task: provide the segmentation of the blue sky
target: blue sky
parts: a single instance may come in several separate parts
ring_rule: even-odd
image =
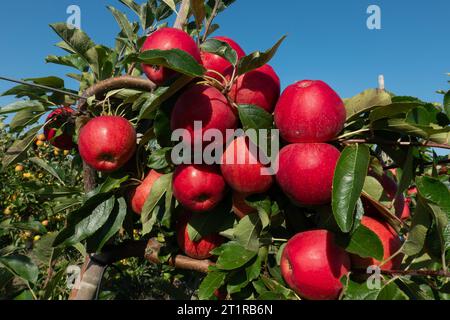
[[[431,102],[442,102],[442,97],[434,92],[439,89],[448,89],[446,72],[450,72],[450,43],[448,39],[450,31],[448,16],[450,9],[450,0],[415,1],[409,0],[348,0],[344,1],[324,0],[307,1],[301,0],[280,0],[275,2],[266,0],[236,0],[238,1],[217,19],[222,27],[216,34],[231,36],[248,52],[269,47],[285,33],[288,37],[272,64],[282,80],[283,87],[302,79],[320,79],[326,81],[343,97],[350,97],[365,89],[377,86],[377,74],[385,74],[387,89],[401,95],[414,95]],[[45,55],[62,53],[54,44],[60,40],[49,27],[49,23],[67,21],[66,9],[71,3],[81,7],[82,28],[98,43],[111,45],[119,29],[106,6],[111,5],[124,10],[123,6],[117,0],[23,0],[19,1],[3,1],[0,5],[0,36],[2,43],[0,54],[0,75],[21,78],[53,75],[62,76],[71,69],[45,64]],[[382,30],[370,30],[366,27],[367,7],[373,3],[381,7]],[[0,81],[0,92],[10,88],[11,84]],[[11,98],[0,98],[0,106],[11,102]],[[68,80],[67,86],[75,89],[75,83]]]

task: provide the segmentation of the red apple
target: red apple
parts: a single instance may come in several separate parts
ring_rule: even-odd
[[[116,116],[100,116],[91,120],[80,130],[78,143],[80,155],[86,163],[97,171],[110,172],[115,171],[122,167],[133,155],[136,149],[136,132],[134,128],[128,120],[122,117]]]
[[[188,212],[183,212],[177,224],[177,238],[178,244],[181,250],[188,256],[192,258],[201,260],[206,259],[212,256],[210,252],[221,245],[225,240],[221,235],[215,234],[208,235],[204,237],[199,241],[195,242],[190,239],[188,231],[188,224],[192,217],[192,213]]]
[[[336,92],[323,81],[317,81],[305,80],[296,83],[288,87],[282,94],[275,108],[275,123],[283,139],[291,143],[327,142],[331,140],[337,136],[343,128],[346,118],[346,110],[343,102]]]
[[[226,185],[224,180],[220,173],[220,169],[216,166],[200,165],[179,165],[174,173],[173,182],[173,192],[175,197],[182,206],[187,209],[194,212],[203,212],[211,210],[221,202],[225,195],[226,191]]]
[[[233,194],[232,198],[233,202],[233,211],[237,217],[241,219],[245,217],[245,216],[256,212],[258,211],[254,208],[248,205],[245,200],[251,194],[245,194],[234,191]]]
[[[272,67],[268,65],[265,65],[257,69],[249,72],[237,78],[230,91],[229,95],[234,102],[238,104],[246,104],[255,105],[272,114],[280,94],[280,79]]]
[[[54,146],[60,149],[64,150],[68,150],[73,149],[75,145],[72,138],[72,135],[65,124],[67,123],[69,117],[74,114],[74,110],[68,106],[64,106],[55,110],[49,114],[46,120],[47,125],[44,128],[44,134],[47,140]],[[57,130],[62,127],[62,134],[56,137]]]
[[[407,194],[409,197],[413,197],[417,195],[418,189],[417,191],[417,187],[410,187],[407,192]]]
[[[250,142],[249,138],[243,136],[235,139],[228,145],[222,157],[221,166],[222,175],[229,186],[237,192],[250,194],[266,192],[271,186],[274,180],[267,167],[260,162],[259,151],[256,145]]]
[[[206,130],[213,129],[219,130],[224,137],[224,141],[219,143],[224,143],[226,136],[226,129],[237,129],[238,122],[237,117],[226,97],[217,89],[213,87],[202,85],[194,85],[187,89],[178,99],[174,107],[171,118],[171,130],[182,129],[186,130],[185,136],[183,136],[184,141],[191,141],[191,145],[198,144],[205,145],[202,141],[202,137]],[[194,121],[201,121],[202,125],[201,129],[194,133]]]
[[[211,53],[202,51],[201,54],[203,65],[207,70],[213,70],[225,76],[232,71],[232,66],[230,62],[223,58],[218,55]],[[236,51],[238,59],[242,58],[246,55],[243,49],[233,40],[227,37],[214,37],[214,39],[227,43],[230,47]],[[220,81],[223,79],[218,75],[213,72],[207,72],[206,75],[214,78]]]
[[[340,154],[339,150],[332,145],[320,143],[290,144],[281,150],[279,156],[279,169],[276,178],[278,183],[287,196],[296,204],[303,206],[323,205],[329,203],[331,199],[332,188],[334,173]]]
[[[201,63],[200,51],[196,43],[190,35],[183,31],[178,29],[165,27],[167,28],[162,28],[149,35],[142,46],[142,51],[153,50],[166,50],[179,49],[191,55],[197,62]],[[160,86],[175,76],[177,73],[165,67],[148,65],[143,64],[142,68],[148,79]]]
[[[379,238],[383,246],[384,252],[383,260],[388,258],[398,251],[401,247],[402,243],[399,237],[394,230],[386,222],[382,221],[366,216],[364,216],[361,221],[362,225],[363,225],[375,233]],[[354,268],[361,269],[365,269],[372,265],[380,265],[380,262],[373,258],[362,258],[356,255],[351,255],[352,265]],[[404,257],[400,254],[385,264],[380,268],[383,270],[394,270],[399,268]]]
[[[131,203],[133,211],[138,214],[141,214],[144,205],[147,199],[151,192],[154,183],[163,175],[154,170],[151,170],[146,177],[142,182],[134,191],[131,198]]]
[[[226,300],[227,297],[227,293],[226,288],[222,288],[224,287],[217,289],[214,291],[214,296],[219,300]]]
[[[340,281],[341,277],[348,273],[350,266],[350,259],[348,254],[341,248],[336,245],[334,240],[334,236],[331,232],[324,230],[316,230],[300,233],[289,240],[283,252],[280,265],[282,275],[289,287],[302,297],[311,300],[330,300],[337,299],[343,287]]]
[[[396,195],[398,190],[398,186],[394,179],[389,176],[385,173],[381,176],[377,174],[372,170],[369,170],[369,175],[375,178],[382,185],[385,194],[388,200],[394,201],[394,205],[396,216],[403,219],[407,219],[409,216],[408,210],[408,206],[405,202],[405,198],[403,194]]]

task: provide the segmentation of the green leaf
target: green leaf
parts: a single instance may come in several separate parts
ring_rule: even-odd
[[[95,46],[95,43],[82,31],[76,28],[71,28],[65,23],[58,23],[50,25],[53,30],[57,33],[64,42],[63,47],[67,47],[73,53],[77,54],[87,62],[90,62],[86,54],[88,50]]]
[[[203,66],[198,63],[192,56],[184,51],[177,49],[170,50],[151,50],[145,51],[139,55],[139,59],[142,63],[150,65],[163,66],[193,78],[202,77],[206,71]]]
[[[149,233],[153,227],[153,226],[156,221],[156,215],[154,211],[159,202],[163,197],[166,192],[172,187],[172,181],[173,173],[162,176],[156,180],[146,201],[143,208],[141,215],[141,221],[143,225],[143,234]]]
[[[96,188],[96,193],[100,194],[101,193],[108,193],[116,190],[121,187],[121,186],[124,182],[128,181],[129,177],[128,175],[122,176],[118,176],[115,174],[108,176],[105,181]]]
[[[375,108],[370,114],[369,118],[371,122],[374,122],[381,119],[388,118],[392,118],[398,115],[404,115],[408,114],[412,110],[418,107],[423,106],[423,103],[417,102],[403,102],[401,103],[393,103],[388,105]]]
[[[273,129],[273,116],[266,111],[254,105],[238,105],[238,110],[240,119],[242,123],[244,130],[253,129],[259,130],[260,129]]]
[[[32,128],[27,132],[23,138],[19,140],[15,140],[11,147],[7,150],[2,160],[2,170],[9,166],[17,163],[21,161],[26,154],[26,151],[30,148],[34,141],[36,134],[41,130],[42,126],[41,125]]]
[[[24,101],[32,101],[36,100],[38,101],[45,102],[48,98],[46,95],[47,91],[44,89],[39,88],[30,86],[28,85],[18,85],[14,87],[9,89],[0,95],[3,96],[14,96],[18,98],[28,97],[30,99]],[[24,100],[20,101],[18,102],[23,102]]]
[[[29,257],[22,255],[10,255],[12,256],[0,257],[0,262],[5,268],[16,276],[20,277],[20,278],[33,284],[37,282],[39,273],[39,269],[38,268]]]
[[[360,283],[350,280],[349,279],[348,285],[345,292],[344,300],[376,300],[382,288],[369,288],[366,281]],[[341,279],[344,280],[344,278]]]
[[[430,203],[428,205],[432,213],[435,223],[435,227],[440,244],[440,248],[441,256],[444,256],[447,250],[450,249],[450,228],[449,219],[446,214],[442,211],[440,207],[436,205]]]
[[[46,229],[40,222],[36,221],[31,221],[27,222],[18,222],[12,223],[7,227],[21,230],[28,230],[36,233],[43,234],[47,233]]]
[[[51,279],[48,283],[45,289],[45,292],[43,297],[42,300],[50,300],[53,294],[54,296],[57,291],[57,288],[66,276],[67,278],[67,273],[66,269],[69,262],[65,262],[61,267],[61,268]]]
[[[284,295],[278,292],[275,292],[267,291],[260,294],[260,295],[257,299],[257,300],[266,301],[272,301],[285,300],[285,299]]]
[[[445,112],[450,119],[450,90],[448,91],[447,92],[444,97],[444,101],[443,104]]]
[[[162,148],[154,151],[149,155],[147,165],[152,169],[157,170],[161,170],[166,168],[170,166],[171,162],[170,158],[171,154],[172,148]]]
[[[392,104],[391,97],[387,92],[374,89],[370,89],[361,93],[354,97],[348,99],[344,99],[346,109],[347,117],[347,123],[355,119],[363,113],[366,113],[379,106],[384,106]]]
[[[241,245],[246,249],[257,252],[260,246],[259,237],[262,230],[262,226],[261,221],[258,214],[250,214],[241,219],[237,225],[234,229],[234,240]]]
[[[228,229],[232,227],[235,220],[234,216],[231,212],[231,201],[224,201],[215,208],[209,212],[205,213],[194,213],[191,218],[188,225],[188,231],[190,239],[195,242],[200,241],[204,237],[212,234],[216,234]]]
[[[396,283],[392,282],[383,287],[379,293],[377,297],[377,300],[387,301],[402,300],[409,300],[406,294],[398,287]]]
[[[198,27],[202,26],[203,20],[204,20],[206,16],[205,5],[204,0],[191,0],[190,2],[190,6],[194,16],[196,23]]]
[[[89,66],[88,63],[77,54],[71,54],[69,55],[63,56],[59,56],[51,55],[47,56],[45,60],[47,63],[51,63],[70,67],[74,68],[80,71],[86,71]]]
[[[34,300],[34,298],[32,292],[29,290],[23,290],[19,295],[15,296],[13,300],[25,301],[29,301]]]
[[[268,63],[273,57],[276,53],[278,49],[287,36],[283,36],[273,47],[264,52],[260,52],[258,51],[251,54],[240,59],[238,66],[238,75],[241,75],[251,71],[259,68]]]
[[[336,236],[338,244],[343,247],[346,251],[350,253],[355,254],[363,258],[374,258],[379,261],[383,260],[384,255],[384,251],[383,246],[378,236],[374,232],[362,225],[360,225],[352,234],[346,237],[340,236]]]
[[[240,270],[233,272],[228,276],[227,281],[227,292],[231,294],[239,293],[243,291],[243,290],[249,283],[246,274],[244,270],[240,269]]]
[[[222,270],[232,270],[237,269],[243,266],[253,258],[257,255],[257,252],[250,251],[246,249],[242,246],[237,243],[232,241],[225,244],[220,247],[222,251],[217,261],[216,267]]]
[[[258,255],[254,261],[249,266],[245,268],[245,274],[246,272],[247,279],[249,282],[254,280],[258,278],[261,273],[261,268],[262,260],[260,255],[258,253]]]
[[[153,11],[149,2],[146,2],[141,6],[138,14],[140,17],[141,25],[144,30],[146,30],[151,27],[154,22],[155,18],[154,12]]]
[[[202,51],[211,53],[219,56],[225,59],[231,63],[232,65],[236,65],[238,61],[238,56],[235,50],[231,48],[231,47],[228,43],[215,39],[208,39],[208,40],[203,43],[202,43],[201,47]]]
[[[107,242],[110,239],[119,231],[122,226],[124,220],[127,213],[127,204],[124,198],[119,198],[116,203],[113,210],[105,224],[90,237],[88,238],[87,243],[87,251],[92,253],[93,252],[100,252],[103,247]]]
[[[420,138],[427,139],[434,142],[441,143],[449,143],[450,139],[450,127],[441,127],[435,124],[425,125],[417,124],[412,122],[411,119],[399,118],[392,118],[388,119],[382,119],[372,123],[372,129],[377,130],[390,131],[402,134],[415,136]]]
[[[287,243],[283,243],[278,249],[277,251],[276,258],[277,265],[280,265],[281,263],[282,256],[285,246],[286,248]]]
[[[368,146],[359,144],[346,147],[342,152],[336,168],[333,181],[332,198],[332,207],[334,216],[338,225],[343,232],[350,232],[352,228],[354,220],[354,212],[359,198],[363,189],[365,178],[367,174],[370,158],[370,152]]]
[[[64,89],[64,80],[58,77],[54,76],[47,76],[49,77],[31,78],[27,78],[23,80],[28,81],[30,81],[36,84],[42,85],[54,88],[60,89]]]
[[[32,253],[33,258],[41,263],[43,266],[48,267],[53,261],[57,259],[60,254],[62,253],[62,249],[58,248],[54,248],[52,245],[57,234],[56,232],[51,232],[53,233],[48,233],[43,236],[39,241],[35,243]]]
[[[417,197],[417,205],[414,212],[412,219],[411,227],[408,234],[406,241],[402,248],[402,252],[409,256],[414,256],[418,254],[423,250],[425,243],[428,231],[431,226],[431,214],[427,205],[422,197]]]
[[[284,299],[297,299],[295,294],[292,290],[287,288],[279,283],[273,279],[269,278],[268,276],[262,275],[261,278],[264,283],[269,290],[275,293],[277,293],[283,295]]]
[[[56,170],[48,163],[40,158],[36,157],[33,157],[29,159],[30,161],[43,169],[49,173],[54,177],[63,185],[65,185],[65,183]]]
[[[396,198],[402,194],[411,184],[412,181],[414,177],[414,173],[415,169],[414,164],[414,153],[415,149],[411,147],[409,148],[408,149],[408,153],[403,166],[402,171],[401,177],[398,186],[396,196]]]
[[[0,115],[19,112],[20,111],[27,111],[42,112],[46,111],[46,110],[42,103],[38,101],[32,100],[22,100],[24,101],[20,101],[14,102],[6,106],[0,108]]]
[[[420,195],[431,202],[439,206],[450,218],[450,192],[446,185],[437,179],[426,176],[416,178],[416,184]]]
[[[198,295],[200,300],[208,300],[212,298],[216,289],[217,290],[218,289],[224,284],[227,273],[223,272],[214,271],[207,274],[207,275],[203,280],[199,287]]]
[[[41,112],[37,112],[26,110],[21,111],[17,112],[9,124],[11,131],[15,132],[19,132],[21,131],[26,127],[34,124],[46,113],[45,111]]]
[[[158,144],[163,147],[169,147],[173,145],[173,143],[170,138],[172,133],[170,125],[171,119],[171,114],[172,106],[168,106],[164,105],[163,107],[158,109],[155,117],[154,128],[154,132],[157,139]]]
[[[140,120],[147,119],[151,119],[154,112],[161,104],[170,98],[192,81],[192,79],[188,76],[182,76],[177,79],[174,83],[167,87],[160,87],[156,88],[152,93],[148,93],[147,100],[141,107],[138,119]],[[155,130],[161,126],[158,126],[159,122],[156,118]],[[158,109],[157,118],[159,113],[162,109]]]
[[[108,48],[104,46],[97,45],[89,49],[85,54],[86,58],[88,61],[94,74],[96,79],[103,80],[111,77],[113,69],[111,64],[114,59],[114,53]]]
[[[165,4],[171,8],[175,13],[176,11],[176,5],[174,0],[162,0]]]
[[[115,197],[107,194],[99,194],[101,195],[96,195],[87,200],[85,204],[78,210],[70,214],[67,220],[67,226],[59,233],[52,246],[71,246],[91,236],[105,224],[114,208],[115,201]]]
[[[140,13],[140,6],[135,1],[131,0],[119,0],[119,1],[130,9],[133,10],[138,16]]]
[[[131,44],[133,44],[133,42],[137,37],[138,36],[134,33],[132,25],[125,14],[122,12],[111,6],[107,6],[107,7],[111,12],[122,31],[126,36],[130,43]]]

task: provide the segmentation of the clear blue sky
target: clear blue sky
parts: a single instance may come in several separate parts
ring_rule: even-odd
[[[448,18],[450,7],[450,0],[415,1],[411,0],[347,0],[343,1],[327,0],[280,0],[275,2],[266,0],[236,0],[238,1],[217,19],[222,27],[217,34],[230,36],[240,43],[247,52],[268,48],[282,35],[287,34],[288,38],[272,63],[282,80],[283,87],[302,79],[321,79],[327,82],[339,92],[342,97],[350,97],[367,88],[376,87],[378,74],[385,74],[387,89],[398,94],[416,95],[428,101],[442,102],[442,97],[434,92],[439,89],[448,89],[446,72],[450,72],[450,22]],[[119,28],[105,6],[110,5],[125,9],[117,0],[23,0],[19,1],[3,1],[0,5],[0,38],[2,42],[0,53],[0,75],[21,78],[53,75],[62,76],[71,69],[45,64],[45,55],[62,53],[54,44],[60,40],[47,25],[67,20],[66,8],[73,3],[81,7],[82,27],[97,43],[112,45]],[[367,7],[372,4],[380,5],[382,12],[382,29],[374,31],[366,27]],[[0,82],[0,92],[8,89],[12,84]],[[0,106],[10,102],[11,98],[0,98]],[[75,82],[67,81],[68,86],[74,88]]]

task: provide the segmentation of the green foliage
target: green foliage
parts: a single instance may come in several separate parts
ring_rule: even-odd
[[[343,232],[350,232],[354,223],[354,214],[357,202],[361,194],[368,168],[370,159],[370,152],[368,147],[364,145],[354,145],[345,148],[342,152],[335,171],[333,183],[333,196],[332,201],[333,213],[337,223]]]

